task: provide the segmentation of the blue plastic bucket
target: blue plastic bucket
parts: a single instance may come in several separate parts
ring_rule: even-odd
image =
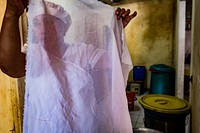
[[[134,66],[133,69],[133,79],[136,81],[144,81],[145,80],[146,72],[146,67],[144,66]]]

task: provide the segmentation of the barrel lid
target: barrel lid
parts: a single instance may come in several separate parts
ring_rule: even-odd
[[[170,72],[174,71],[174,68],[171,67],[164,64],[157,64],[150,66],[150,69],[157,70],[157,71]]]
[[[139,102],[144,108],[145,109],[151,110],[157,112],[171,114],[177,114],[188,113],[191,107],[189,103],[188,102],[184,100],[173,96],[158,94],[150,94],[148,95],[142,96],[139,100]]]

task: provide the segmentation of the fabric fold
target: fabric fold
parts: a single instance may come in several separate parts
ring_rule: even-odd
[[[23,133],[128,133],[132,132],[132,128],[130,119],[125,91],[126,82],[124,82],[131,63],[129,54],[125,55],[128,50],[124,43],[122,23],[116,19],[113,8],[100,2],[93,0],[88,1],[82,0],[70,0],[66,1],[62,0],[50,0],[46,1],[40,0],[30,0],[28,16],[29,25],[28,40],[26,84],[25,104],[24,125]]]

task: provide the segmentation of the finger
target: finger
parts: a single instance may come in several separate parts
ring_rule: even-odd
[[[132,19],[137,16],[137,12],[136,11],[128,17],[130,17],[130,19]]]
[[[117,16],[120,12],[121,8],[119,7],[118,7],[115,12]]]
[[[123,13],[122,16],[123,17],[129,16],[130,12],[130,9],[129,9]]]
[[[126,9],[122,8],[119,13],[118,15],[118,19],[119,19],[123,16],[121,15],[124,14],[125,10]]]

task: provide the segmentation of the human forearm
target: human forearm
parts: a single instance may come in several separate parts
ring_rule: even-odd
[[[25,75],[25,54],[21,53],[21,46],[19,30],[18,23],[19,16],[15,15],[14,16],[4,17],[4,19],[1,31],[0,38],[0,67],[3,72],[12,77],[20,77]]]

